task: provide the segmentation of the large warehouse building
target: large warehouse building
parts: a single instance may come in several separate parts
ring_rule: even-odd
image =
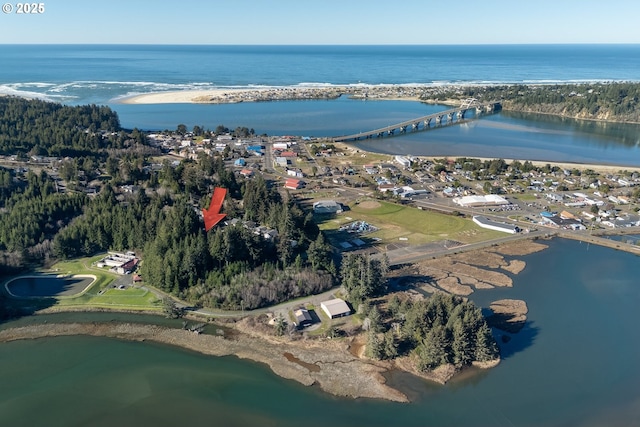
[[[473,207],[494,206],[505,205],[509,204],[509,201],[499,195],[489,194],[490,195],[478,196],[479,195],[471,196],[467,196],[454,198],[453,202],[463,207]]]

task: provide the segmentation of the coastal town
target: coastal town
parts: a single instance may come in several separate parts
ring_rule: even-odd
[[[404,2],[116,1],[104,2],[4,2],[0,20],[0,427],[128,426],[463,427],[635,427],[640,419],[640,309],[640,27],[631,21],[640,14],[640,3],[616,0],[604,4],[557,1],[515,4],[462,1],[445,5],[409,0]]]
[[[464,336],[465,351],[454,350],[458,344],[443,344],[452,352],[433,357],[434,329],[417,331],[405,320],[432,303],[477,313],[465,305],[472,294],[513,286],[514,278],[527,267],[523,256],[546,249],[545,241],[554,237],[570,238],[638,254],[640,168],[498,159],[377,154],[328,138],[256,135],[252,129],[219,127],[213,130],[178,125],[175,131],[152,132],[78,129],[86,136],[127,148],[103,161],[83,157],[28,153],[0,156],[4,187],[14,190],[38,187],[43,194],[105,206],[119,216],[160,202],[158,213],[182,209],[178,222],[194,224],[175,241],[200,239],[226,277],[212,286],[205,283],[215,276],[197,276],[198,265],[183,274],[180,269],[198,257],[193,243],[173,280],[159,266],[172,271],[172,260],[165,259],[166,243],[136,241],[125,228],[115,229],[96,224],[65,234],[71,224],[24,252],[4,250],[5,266],[19,271],[26,257],[59,258],[33,272],[4,281],[4,293],[16,313],[33,308],[33,299],[41,295],[56,297],[53,306],[36,307],[39,314],[71,310],[120,310],[153,313],[183,319],[183,327],[172,331],[128,325],[112,329],[83,325],[0,332],[0,341],[54,334],[94,334],[175,344],[209,354],[234,354],[266,363],[278,374],[338,395],[408,401],[406,394],[387,385],[383,373],[398,369],[434,382],[445,383],[469,366],[487,369],[499,364],[498,347],[505,351],[527,322],[527,301],[497,298],[488,306],[489,313]],[[232,269],[268,260],[268,250],[279,254],[275,263],[286,283],[306,277],[313,291],[291,289],[279,297],[272,283],[252,290],[234,289],[236,278],[250,273]],[[190,102],[245,102],[342,96],[345,91],[306,90],[220,94],[221,98],[190,98]],[[421,96],[414,87],[348,92],[352,95],[385,99]],[[225,192],[214,213],[217,219],[202,232],[196,223],[205,221],[210,197],[220,187]],[[120,233],[120,246],[105,253],[99,243],[106,233]],[[366,271],[378,271],[366,281],[350,283],[348,277]],[[289,227],[296,222],[311,230],[311,235]],[[232,237],[248,246],[233,250]],[[64,293],[49,296],[46,289],[66,289]],[[337,360],[349,360],[349,367],[335,367]],[[206,324],[219,325],[214,333],[206,333]],[[260,212],[260,203],[276,213]],[[58,228],[69,220],[60,218]],[[254,261],[246,257],[255,250]]]

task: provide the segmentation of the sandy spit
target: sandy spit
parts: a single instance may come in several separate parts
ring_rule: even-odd
[[[153,104],[176,103],[202,103],[221,104],[245,102],[256,102],[280,100],[327,99],[333,99],[345,94],[353,98],[358,99],[403,100],[418,101],[422,88],[418,87],[407,87],[400,85],[383,85],[367,87],[343,86],[313,87],[285,87],[241,88],[222,88],[202,90],[189,90],[146,93],[118,99],[113,101],[125,104]]]

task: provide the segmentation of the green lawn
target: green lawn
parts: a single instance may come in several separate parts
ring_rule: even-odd
[[[58,298],[56,306],[62,307],[85,306],[89,307],[110,308],[130,310],[161,310],[162,306],[161,301],[151,292],[145,289],[133,287],[129,287],[125,289],[107,288],[92,287],[87,292],[77,297],[65,298]]]
[[[49,274],[92,275],[96,276],[96,280],[81,295],[54,297],[54,307],[62,307],[112,308],[123,310],[162,310],[162,304],[153,292],[137,287],[128,287],[124,289],[117,289],[112,287],[112,282],[121,276],[110,272],[105,268],[96,268],[93,264],[103,258],[105,254],[92,257],[82,258],[58,262],[49,269],[38,270],[37,273]]]
[[[331,238],[338,240],[347,240],[354,237],[339,232],[338,228],[342,225],[357,220],[363,220],[380,229],[365,236],[368,238],[378,238],[384,243],[389,243],[401,241],[411,244],[421,244],[446,239],[456,240],[465,243],[470,243],[502,237],[504,233],[483,229],[476,225],[471,219],[438,213],[387,202],[379,202],[381,206],[371,209],[364,208],[359,204],[351,204],[350,210],[336,217],[326,219],[319,224],[320,228]]]

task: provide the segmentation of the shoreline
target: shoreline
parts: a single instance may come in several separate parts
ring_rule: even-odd
[[[94,323],[42,324],[10,328],[0,331],[0,343],[21,340],[77,335],[102,337],[142,342],[149,341],[181,348],[212,356],[233,356],[265,364],[278,376],[298,382],[306,386],[317,385],[325,392],[341,397],[381,399],[408,404],[408,398],[404,393],[387,385],[383,374],[392,368],[389,364],[363,360],[351,355],[344,349],[345,343],[325,339],[318,342],[305,341],[306,346],[296,345],[287,345],[284,349],[281,340],[253,336],[241,331],[229,338],[223,336],[198,334],[182,329],[173,329],[149,324],[113,323]]]
[[[385,400],[398,403],[411,403],[409,397],[402,391],[388,384],[387,375],[395,371],[408,373],[420,379],[444,385],[458,374],[466,371],[469,367],[458,369],[449,364],[442,365],[430,372],[420,372],[413,366],[409,356],[404,356],[391,361],[380,361],[354,355],[349,349],[352,344],[359,345],[357,336],[347,342],[328,339],[290,342],[274,337],[268,337],[235,327],[229,336],[223,335],[198,334],[188,330],[166,327],[153,324],[142,324],[109,321],[104,322],[42,323],[8,328],[0,331],[0,344],[14,341],[43,339],[64,336],[91,336],[143,343],[148,341],[215,357],[233,356],[266,365],[274,375],[297,382],[305,386],[317,386],[323,391],[334,396],[353,399],[363,398]],[[484,370],[493,368],[500,364],[502,359],[498,358],[488,362],[474,362],[470,367]]]
[[[61,323],[41,321],[31,325],[10,327],[0,331],[0,343],[21,340],[73,335],[97,336],[138,342],[151,341],[201,353],[212,356],[233,356],[265,364],[275,375],[296,381],[306,386],[317,385],[325,392],[339,397],[380,399],[397,402],[406,403],[410,401],[406,393],[387,382],[387,375],[395,371],[405,372],[427,381],[444,384],[466,370],[447,364],[428,372],[418,371],[409,354],[385,361],[374,360],[364,356],[366,340],[363,334],[357,333],[345,339],[309,338],[305,336],[295,339],[274,336],[258,327],[254,316],[249,316],[232,323],[211,323],[220,327],[214,334],[198,334],[188,330],[155,325],[151,323],[107,322],[97,321]],[[545,249],[545,245],[528,241],[501,245],[500,249],[490,248],[455,257],[455,262],[449,262],[448,276],[455,277],[462,283],[467,283],[466,277],[484,272],[482,279],[491,287],[513,285],[502,281],[506,276],[497,274],[490,269],[498,267],[515,275],[525,267],[506,260],[502,256],[521,256]],[[502,362],[499,357],[493,361],[472,364],[475,368],[490,369]],[[186,316],[190,321],[201,322],[201,318],[197,316]],[[456,294],[455,289],[440,286],[445,292]],[[68,310],[47,309],[37,313],[57,312]],[[478,289],[486,288],[477,283],[473,286]],[[447,260],[454,260],[450,255]],[[439,282],[433,286],[444,284]]]
[[[543,167],[548,164],[552,167],[556,166],[562,169],[573,169],[575,168],[583,170],[587,169],[591,169],[597,172],[606,173],[617,173],[622,170],[635,171],[640,172],[640,167],[636,166],[630,166],[607,164],[581,163],[579,162],[561,162],[537,160],[529,160],[506,158],[502,158],[505,162],[510,163],[517,161],[523,163],[526,161],[537,167]],[[486,157],[451,155],[446,155],[442,156],[415,156],[433,161],[437,159],[442,159],[453,160],[461,158],[477,159],[481,161],[489,161],[497,159],[496,157]],[[354,148],[364,151],[358,147]]]

